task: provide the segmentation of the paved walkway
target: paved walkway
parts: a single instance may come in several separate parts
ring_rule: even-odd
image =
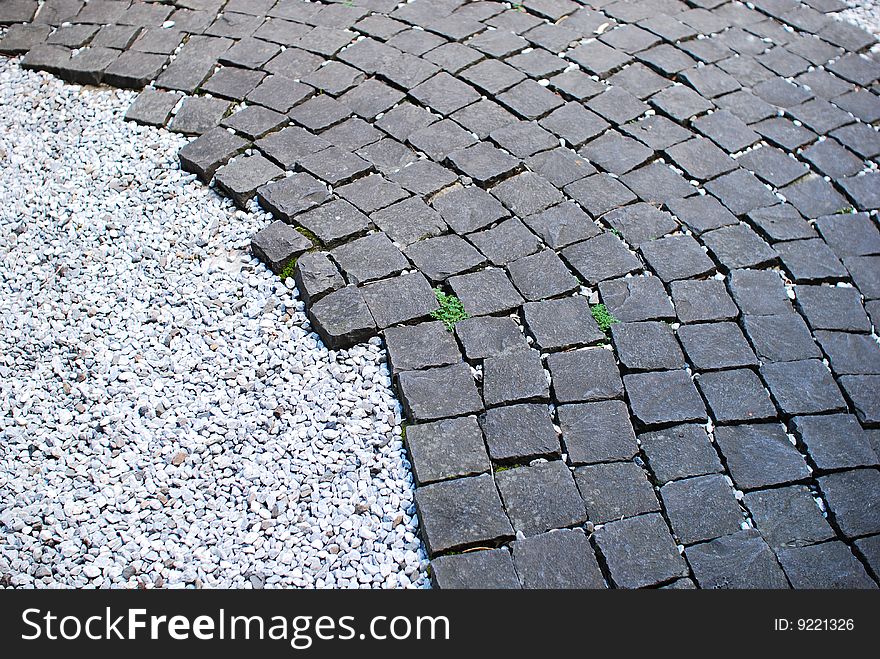
[[[71,81],[148,89],[131,105],[128,118],[200,137],[180,151],[181,166],[214,183],[242,206],[255,197],[280,220],[253,237],[253,248],[278,272],[293,271],[315,328],[330,347],[343,347],[382,332],[404,409],[422,531],[439,587],[875,587],[880,571],[880,347],[871,327],[880,319],[880,235],[874,210],[880,207],[878,61],[862,55],[876,42],[870,34],[832,17],[839,0],[760,0],[752,5],[714,0],[462,2],[455,0],[357,0],[326,4],[286,0],[179,0],[173,3],[91,0],[0,0],[0,23],[12,23],[0,49]]]

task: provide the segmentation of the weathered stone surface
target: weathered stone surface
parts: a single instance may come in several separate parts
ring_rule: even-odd
[[[294,278],[300,296],[306,304],[312,304],[326,294],[343,287],[345,283],[341,275],[325,252],[312,252],[304,254],[298,258],[294,274]]]
[[[760,316],[747,315],[742,319],[745,330],[758,358],[764,362],[796,361],[821,357],[821,353],[801,316],[795,313],[782,313],[784,314]]]
[[[283,175],[283,171],[267,159],[255,154],[242,156],[221,167],[216,171],[215,180],[218,186],[235,201],[239,207],[245,208],[247,202],[255,195],[258,188],[270,181]]]
[[[378,327],[385,328],[401,323],[405,323],[425,319],[439,307],[435,294],[428,281],[421,273],[414,272],[367,284],[363,289],[363,294]]]
[[[615,362],[614,355],[611,351],[598,348],[554,353],[548,357],[547,363],[551,373],[554,397],[558,403],[585,402],[615,398],[621,398],[623,394],[623,384]]]
[[[672,330],[666,323],[653,321],[634,323],[618,323],[611,326],[612,339],[622,366],[631,371],[654,370],[671,370],[683,368],[685,364],[684,356]]]
[[[852,550],[844,542],[834,541],[808,546],[782,548],[777,553],[780,562],[793,587],[801,589],[877,589],[877,585],[870,577],[861,563],[853,554]]]
[[[644,470],[633,462],[616,462],[580,467],[575,470],[575,481],[586,505],[588,517],[593,523],[602,523],[650,512],[658,512],[660,508],[657,498]]]
[[[414,478],[417,484],[422,485],[437,481],[489,472],[492,466],[487,455],[482,433],[475,417],[469,416],[407,426],[405,441],[411,457]]]
[[[504,312],[518,307],[523,303],[523,299],[510,282],[502,270],[497,268],[487,268],[477,272],[451,277],[448,282],[454,293],[462,302],[467,313],[472,316],[476,316]]]
[[[324,202],[331,196],[325,185],[310,175],[302,172],[292,174],[292,175],[267,184],[257,189],[257,196],[261,206],[271,212],[277,218],[289,223],[299,214]]]
[[[679,554],[665,521],[659,513],[651,513],[608,523],[595,534],[597,544],[607,565],[614,584],[623,588],[636,588],[660,584],[688,574],[687,566]]]
[[[560,299],[537,302],[529,302],[522,306],[526,327],[534,337],[538,346],[544,351],[586,345],[604,340],[605,336],[592,316],[588,300],[582,296],[574,296]]]
[[[566,451],[572,464],[590,464],[618,460],[630,460],[637,454],[638,447],[625,403],[615,400],[569,405],[563,405],[558,408],[559,422]]]
[[[782,589],[790,587],[772,551],[757,531],[749,529],[719,538],[710,542],[689,547],[686,551],[687,558],[693,569],[697,581],[701,588],[749,589]]]
[[[255,234],[251,240],[251,248],[254,254],[263,261],[276,273],[280,273],[288,264],[313,247],[311,241],[291,226],[279,221],[275,221]]]
[[[756,491],[745,494],[743,501],[762,535],[772,548],[784,548],[804,546],[834,538],[834,531],[822,514],[813,494],[807,486],[795,485],[788,487]]]
[[[581,529],[565,529],[517,540],[511,544],[514,563],[523,587],[541,589],[553,588],[558,589],[574,588],[585,589],[599,589],[607,587],[588,539]]]
[[[173,92],[164,92],[159,90],[147,89],[138,96],[126,112],[125,119],[137,123],[156,126],[164,126],[170,117],[173,110],[183,95]]]
[[[370,219],[356,208],[346,201],[337,199],[326,202],[318,207],[296,216],[295,222],[316,235],[323,244],[330,246],[366,232],[371,226]]]
[[[639,441],[648,458],[651,469],[660,484],[682,478],[722,472],[723,468],[717,454],[710,441],[705,428],[696,424],[684,424],[645,433],[639,435]]]
[[[520,586],[510,552],[506,549],[491,549],[437,557],[431,562],[433,584],[439,589],[518,589]]]
[[[832,474],[819,478],[819,486],[826,499],[831,514],[838,527],[846,536],[851,538],[880,532],[880,472],[873,469],[857,469]]]
[[[640,260],[628,250],[620,239],[609,233],[604,233],[595,237],[573,245],[564,249],[560,254],[587,283],[592,285],[604,280],[620,277],[641,268]]]
[[[483,376],[483,395],[487,406],[491,406],[520,401],[545,400],[549,399],[549,384],[538,352],[534,350],[522,350],[488,358],[484,361]]]
[[[463,319],[456,324],[455,331],[468,359],[482,359],[499,355],[514,351],[527,350],[529,346],[517,323],[509,317],[501,318],[488,316]]]
[[[220,122],[230,109],[231,105],[228,101],[217,98],[194,96],[185,98],[168,126],[173,131],[193,135],[200,135],[209,131],[218,126]]]
[[[681,542],[686,545],[708,540],[738,531],[743,521],[743,515],[737,503],[733,490],[722,475],[706,475],[667,483],[659,491],[674,531]]]
[[[660,319],[674,319],[676,312],[659,276],[634,276],[600,282],[599,289],[602,301],[610,313],[619,321],[630,322]]]
[[[870,439],[854,416],[847,414],[831,414],[833,415],[799,416],[792,419],[793,429],[799,440],[806,449],[812,460],[819,469],[828,470],[878,465],[878,457],[871,446]]]
[[[453,335],[438,320],[413,326],[389,327],[384,332],[389,364],[393,373],[401,371],[418,370],[430,367],[452,364],[461,361],[461,354]]]
[[[810,477],[811,471],[804,459],[789,439],[783,426],[777,423],[767,423],[717,427],[715,433],[715,438],[733,479],[739,489],[746,490],[802,480]]]
[[[761,376],[767,384],[772,396],[780,410],[787,415],[809,414],[839,410],[845,408],[845,402],[827,367],[820,360],[811,359],[807,360],[764,364],[760,370]]]
[[[414,420],[433,420],[476,413],[481,411],[483,407],[482,401],[475,384],[470,368],[463,363],[439,368],[399,373],[397,379],[403,405],[409,417]]]
[[[377,232],[341,245],[331,250],[330,254],[346,275],[349,283],[358,284],[388,277],[398,274],[410,266],[409,262],[400,251],[384,233]]]
[[[331,349],[345,348],[366,340],[377,332],[376,324],[360,290],[353,286],[346,286],[330,293],[311,305],[309,317],[313,327],[327,347]]]
[[[560,444],[546,405],[540,404],[516,404],[490,409],[480,417],[480,422],[492,460],[496,462],[509,462],[524,463],[536,457],[557,456],[560,451]]]
[[[647,426],[694,421],[703,421],[707,419],[706,409],[693,382],[686,372],[682,370],[631,374],[624,376],[624,383],[635,418]]]
[[[713,418],[717,424],[743,422],[770,419],[776,417],[776,410],[771,401],[768,393],[755,372],[749,369],[735,369],[701,374],[696,379],[697,385],[707,402]]]
[[[417,488],[415,496],[423,535],[428,551],[431,555],[472,545],[491,542],[511,536],[515,534],[506,515],[491,475],[485,474],[435,483]]]
[[[731,322],[688,325],[679,328],[678,336],[691,363],[699,370],[712,370],[743,366],[757,366],[757,358],[737,325]]]
[[[586,521],[586,511],[569,468],[563,462],[557,460],[495,472],[495,479],[506,509],[516,531],[531,536],[555,528],[561,528],[580,524]]]

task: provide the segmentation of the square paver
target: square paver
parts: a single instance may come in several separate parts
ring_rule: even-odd
[[[597,544],[607,565],[612,579],[617,586],[624,588],[637,588],[663,583],[688,574],[687,566],[678,551],[663,517],[658,512],[634,517],[608,523],[595,534]]]
[[[635,418],[645,426],[650,426],[697,421],[704,422],[707,418],[706,409],[692,380],[684,370],[677,370],[632,374],[624,376],[624,383]]]
[[[440,589],[458,590],[463,589],[519,589],[520,585],[512,560],[510,552],[505,548],[500,548],[439,556],[431,562],[433,584]]]
[[[537,346],[544,350],[561,349],[586,345],[603,341],[605,337],[592,315],[588,299],[582,296],[573,296],[560,299],[526,303],[523,307],[525,324],[529,332],[534,336]]]
[[[825,541],[834,537],[834,531],[823,515],[815,499],[816,495],[806,485],[795,485],[787,487],[749,492],[743,498],[743,502],[749,510],[760,532],[771,547],[780,548],[803,546]]]
[[[490,409],[480,417],[480,424],[484,433],[490,457],[497,463],[511,462],[522,464],[538,457],[558,456],[560,452],[560,442],[549,415],[547,406],[543,404],[515,404]]]
[[[696,424],[683,424],[639,434],[640,444],[648,458],[649,466],[659,484],[683,478],[721,472],[723,468],[704,426]]]
[[[482,433],[475,417],[470,416],[451,419],[446,419],[430,423],[411,425],[407,427],[406,442],[412,461],[414,476],[418,485],[423,485],[441,480],[489,472],[491,465],[487,456]]]
[[[675,533],[683,544],[687,545],[708,540],[739,531],[744,518],[733,491],[723,475],[705,475],[666,483],[660,490],[660,494]]]
[[[684,356],[672,330],[667,323],[654,321],[617,323],[611,326],[611,331],[613,343],[621,363],[628,371],[661,370],[673,370],[685,367]]]
[[[563,405],[558,408],[559,422],[566,451],[572,464],[591,464],[610,461],[630,460],[639,452],[626,404],[618,400],[610,400],[569,405]]]
[[[792,418],[793,429],[799,440],[806,450],[815,465],[821,470],[831,470],[878,465],[878,457],[873,449],[868,435],[862,428],[855,416],[847,414],[830,414],[832,415],[800,416]]]
[[[846,536],[851,538],[880,532],[880,472],[873,469],[858,469],[835,473],[819,478],[819,486],[824,495],[833,518],[839,528]]]
[[[404,408],[411,419],[428,421],[449,417],[476,413],[482,410],[483,405],[470,369],[466,364],[457,364],[433,369],[400,373],[398,377],[398,385]]]
[[[649,512],[659,512],[659,504],[654,491],[643,469],[631,461],[578,467],[575,471],[575,481],[586,505],[588,517],[593,523],[604,523]]]
[[[494,406],[522,401],[545,401],[549,399],[549,384],[538,352],[534,350],[523,350],[487,358],[483,365],[483,396],[487,406]]]
[[[623,385],[612,351],[599,348],[554,353],[548,357],[547,362],[551,374],[554,396],[557,403],[586,402],[623,397]]]
[[[747,490],[803,480],[811,475],[811,471],[802,456],[789,439],[784,426],[776,423],[717,427],[715,434],[716,441],[727,464],[733,479],[739,489]]]
[[[720,323],[712,323],[685,325],[679,328],[678,336],[690,361],[696,369],[703,371],[745,366],[756,366],[758,361],[738,325],[729,321]]]
[[[758,532],[752,529],[747,529],[686,549],[686,555],[701,588],[728,589],[784,589],[789,587],[788,582],[773,552]]]
[[[571,472],[564,462],[556,460],[530,466],[518,467],[496,472],[495,479],[506,509],[517,532],[530,536],[555,528],[561,528],[582,524],[587,517],[585,508]]]
[[[599,589],[607,587],[589,541],[582,529],[565,529],[516,540],[511,545],[515,566],[523,587],[540,589],[557,588]]]

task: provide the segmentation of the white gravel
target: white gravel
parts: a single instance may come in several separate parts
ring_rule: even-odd
[[[400,413],[378,341],[346,351],[328,352],[311,332],[291,280],[288,288],[246,252],[250,235],[269,221],[266,214],[236,212],[230,203],[177,168],[176,153],[184,138],[121,121],[133,93],[65,85],[48,75],[22,71],[14,60],[0,59],[0,367],[0,584],[33,587],[371,587],[425,586],[427,561],[416,535],[411,479],[400,436]]]
[[[876,36],[880,37],[880,0],[844,0],[848,8],[833,15],[837,18],[852,23],[870,32]],[[871,51],[876,51],[876,45]]]

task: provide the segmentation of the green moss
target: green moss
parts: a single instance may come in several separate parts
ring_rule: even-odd
[[[288,278],[292,278],[294,276],[297,260],[298,259],[294,258],[289,261],[282,270],[279,274],[279,276],[282,281],[286,281]]]
[[[835,214],[854,214],[856,211],[854,207],[852,206],[846,206],[836,211]]]
[[[469,317],[465,310],[461,301],[454,295],[445,293],[439,288],[435,288],[434,292],[439,305],[439,308],[431,313],[432,317],[443,322],[447,330],[452,332],[456,323]]]
[[[605,304],[596,304],[591,306],[591,312],[593,317],[596,321],[602,331],[607,334],[610,332],[611,325],[621,322],[610,313]]]
[[[313,243],[313,247],[317,247],[321,245],[321,241],[313,232],[301,226],[297,226],[295,231],[297,231],[307,238]]]
[[[401,425],[401,438],[405,443],[407,436],[407,429],[408,425],[406,422],[402,422]]]

